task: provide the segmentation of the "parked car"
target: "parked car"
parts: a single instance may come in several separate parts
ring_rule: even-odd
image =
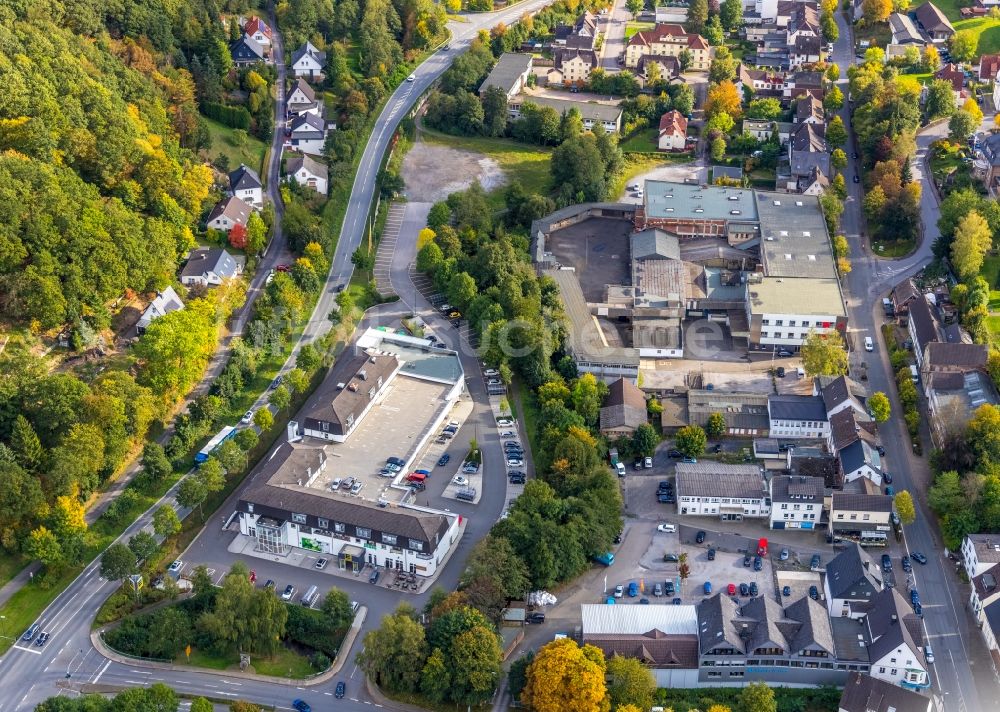
[[[811,585],[809,589],[809,596],[814,600],[818,600],[819,596],[818,589],[816,585]]]
[[[379,569],[374,569],[371,574],[369,578],[369,584],[376,584],[379,578],[380,574]]]
[[[885,456],[885,448],[880,444],[876,446],[876,449],[880,456]]]
[[[886,486],[884,491],[887,496],[894,496],[894,488],[891,486]]]
[[[707,553],[707,557],[709,561],[714,561],[716,556],[716,551],[714,548],[710,548]]]
[[[914,606],[920,602],[919,592],[916,588],[910,589],[910,598],[911,602]]]
[[[675,449],[670,449],[667,454],[669,458],[673,459],[677,459],[683,456],[679,450]]]
[[[527,623],[540,624],[545,622],[545,616],[544,612],[536,611],[527,614],[526,619],[525,619]]]
[[[443,466],[447,464],[450,460],[450,456],[448,453],[444,453],[437,461],[437,466]]]
[[[329,560],[325,558],[319,558],[313,567],[317,570],[323,570],[329,564]]]
[[[648,469],[653,467],[653,458],[651,457],[645,457],[643,461],[643,466]]]
[[[653,595],[659,598],[662,594],[662,588],[661,584],[657,583],[654,586],[653,591]]]
[[[739,586],[740,595],[744,597],[749,596],[749,586],[745,583],[741,583]]]
[[[516,458],[508,458],[507,463],[507,467],[523,467],[524,463],[522,459]]]
[[[525,484],[526,480],[525,473],[517,471],[513,471],[509,473],[509,480],[510,484]]]
[[[615,587],[614,592],[614,598],[622,598],[624,595],[624,587],[620,584]]]
[[[727,593],[729,596],[733,596],[736,594],[737,588],[735,584],[731,583],[727,585]]]
[[[641,457],[634,459],[633,465],[633,469],[635,470],[639,470],[643,469],[643,461]]]
[[[762,570],[762,559],[759,555],[754,557],[753,567],[754,571],[758,571],[758,572]]]
[[[293,585],[288,584],[281,595],[281,599],[287,601],[291,600],[294,594],[296,589]]]
[[[884,572],[890,572],[892,569],[892,562],[891,558],[889,554],[882,554],[881,559],[881,565]]]
[[[514,431],[504,431],[500,433],[500,437],[503,439],[517,438],[517,433]]]
[[[886,472],[887,473],[883,473],[883,481],[887,484],[891,484],[893,481],[892,477],[890,473]]]
[[[669,596],[673,596],[675,589],[673,581],[665,581],[664,586],[665,595]]]
[[[750,596],[755,597],[758,595],[759,591],[758,584],[755,582],[750,582],[749,588]]]
[[[695,538],[696,543],[700,544],[704,542],[707,534],[703,531],[698,531]]]
[[[683,457],[681,462],[688,464],[695,464],[697,463],[697,459],[692,457]]]
[[[901,565],[904,572],[909,573],[912,571],[912,566],[911,561],[909,556],[904,555],[901,560]]]
[[[638,594],[638,588],[637,583],[633,581],[628,583],[628,596],[632,598],[636,597]]]
[[[663,481],[659,481],[658,485],[658,489],[663,491],[667,491],[672,490],[673,486],[670,481],[665,480]]]
[[[678,563],[679,559],[678,555],[669,553],[663,555],[663,561],[669,563]]]
[[[664,523],[657,526],[657,531],[667,533],[676,533],[676,525],[671,523]]]
[[[501,427],[509,427],[513,426],[513,420],[509,418],[498,418],[497,421],[497,425]]]
[[[460,475],[456,475],[452,480],[452,485],[463,486],[468,486],[469,482],[468,478],[464,476]]]
[[[744,567],[750,567],[752,564],[752,557],[749,553],[744,556],[743,563]]]
[[[705,581],[703,587],[704,595],[709,596],[712,592],[712,586],[710,581]]]
[[[811,557],[810,564],[810,569],[815,571],[821,568],[821,558],[819,554],[815,554]]]
[[[790,596],[791,594],[791,587],[787,585],[785,585],[782,589],[782,595],[786,597]]]

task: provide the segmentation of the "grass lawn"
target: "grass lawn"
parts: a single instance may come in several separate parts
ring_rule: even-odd
[[[996,254],[988,254],[985,258],[980,274],[987,282],[991,288],[988,309],[991,314],[995,314],[1000,312],[1000,255]],[[996,327],[1000,327],[1000,315],[989,317],[994,322],[989,324],[991,331]]]
[[[884,240],[876,242],[873,241],[871,247],[873,252],[880,257],[891,258],[897,258],[905,256],[911,253],[916,247],[915,241],[911,240],[888,241]]]
[[[501,138],[451,136],[421,127],[422,140],[456,149],[483,154],[497,161],[506,174],[510,182],[519,182],[528,193],[548,194],[551,190],[550,157],[552,149],[545,147],[533,146]],[[504,207],[503,188],[492,191],[489,195],[491,206],[498,210]]]
[[[238,147],[233,140],[234,129],[202,116],[208,128],[212,141],[211,148],[206,151],[213,161],[220,154],[225,155],[229,162],[229,170],[234,170],[241,164],[245,164],[253,168],[260,174],[262,170],[264,156],[267,148],[265,143],[250,135],[243,147]]]
[[[983,17],[957,21],[953,23],[956,31],[971,30],[979,36],[977,52],[977,57],[983,54],[1000,52],[1000,20],[988,17]]]
[[[251,656],[251,666],[256,673],[266,675],[296,679],[305,679],[316,672],[312,667],[306,657],[287,648],[282,648],[271,658],[264,658]],[[216,670],[239,670],[239,658],[231,656],[220,656],[210,652],[193,648],[189,660],[183,653],[177,656],[174,662],[179,665],[187,665]]]
[[[935,0],[935,4],[944,14],[948,19],[955,23],[961,19],[960,8],[968,4],[962,0]]]
[[[985,322],[987,328],[990,334],[995,338],[1000,338],[1000,315],[995,315],[986,317]]]
[[[658,151],[657,141],[658,135],[658,129],[652,127],[636,132],[620,144],[623,152],[635,152],[652,153]]]
[[[652,29],[655,27],[655,23],[651,22],[627,22],[625,30],[625,39],[626,41],[638,32]]]
[[[26,564],[21,555],[4,552],[0,557],[0,587],[12,579]]]
[[[918,84],[923,85],[929,84],[933,79],[933,74],[929,72],[923,73],[909,73],[900,75],[898,79],[899,81],[904,83],[908,81],[915,82]]]

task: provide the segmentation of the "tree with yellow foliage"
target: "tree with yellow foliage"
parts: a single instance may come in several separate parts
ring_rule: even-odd
[[[419,231],[418,235],[417,246],[418,251],[425,246],[430,243],[436,238],[436,232],[428,227],[425,227]]]
[[[605,662],[602,650],[590,645],[579,646],[569,637],[550,642],[541,648],[526,672],[526,683],[521,695],[521,701],[535,712],[563,712],[571,709],[577,712],[608,712],[610,707],[605,680]]]
[[[725,113],[737,121],[742,115],[742,97],[732,81],[727,80],[710,87],[708,91],[704,109],[706,118],[709,119],[713,116],[720,113]]]

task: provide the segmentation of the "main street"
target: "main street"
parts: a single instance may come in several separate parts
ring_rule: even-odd
[[[98,561],[92,562],[38,617],[43,629],[53,635],[45,647],[17,644],[0,659],[0,684],[5,693],[0,699],[0,712],[31,709],[46,697],[67,692],[60,686],[66,683],[97,683],[114,686],[133,686],[162,681],[180,691],[226,699],[247,698],[288,710],[293,697],[302,696],[320,701],[333,688],[334,682],[306,692],[268,682],[227,679],[225,675],[169,670],[145,671],[104,659],[92,647],[89,635],[92,622],[101,605],[119,584],[101,579]],[[354,270],[349,258],[366,234],[368,214],[376,188],[376,176],[395,129],[419,97],[447,69],[454,57],[467,49],[480,30],[487,30],[501,22],[509,25],[525,13],[543,8],[549,0],[528,0],[499,12],[468,15],[448,23],[452,34],[449,50],[438,50],[415,70],[415,81],[402,83],[392,94],[378,118],[362,157],[329,276],[298,345],[308,343],[326,333],[331,325],[327,317],[334,304],[337,286],[349,282]],[[451,511],[473,514],[463,538],[437,585],[454,589],[461,571],[461,564],[473,544],[486,533],[500,511],[504,498],[502,478],[487,478],[480,512],[449,500]],[[469,391],[478,405],[470,421],[479,423],[487,469],[504,470],[495,432],[486,430],[485,389],[475,359],[465,352],[462,359],[469,379]],[[392,610],[402,597],[366,583],[326,577],[323,583],[341,585],[352,597],[370,606],[365,628],[375,627],[382,616]],[[176,487],[125,531],[119,541],[125,541],[140,529],[151,529],[152,512],[164,502],[176,508]],[[349,656],[341,676],[349,680],[349,697],[357,699],[361,692],[360,676],[352,662],[360,643],[345,655]],[[403,313],[405,303],[384,306],[368,319],[388,319]],[[266,265],[287,259],[283,243],[271,245]],[[399,244],[401,265],[411,264],[415,246]],[[371,702],[341,700],[338,709],[365,710]],[[420,606],[422,598],[410,596],[403,599]],[[0,628],[1,634],[19,636],[21,632]],[[288,567],[282,567],[282,578],[289,578]],[[229,501],[221,511],[233,511]],[[286,367],[293,363],[298,344]],[[205,530],[220,529],[213,522]],[[394,269],[394,282],[402,273]],[[267,267],[257,274],[263,280]]]
[[[972,712],[1000,707],[995,685],[983,685],[992,680],[992,675],[973,674],[973,667],[982,667],[986,673],[992,663],[978,633],[969,623],[952,562],[944,556],[944,547],[926,504],[926,492],[931,480],[926,454],[922,458],[913,454],[902,417],[889,358],[880,331],[882,319],[881,300],[895,284],[918,272],[933,259],[931,247],[937,235],[938,204],[925,161],[931,142],[947,134],[947,127],[934,126],[919,133],[917,154],[911,161],[913,178],[921,183],[922,240],[914,253],[897,261],[877,258],[869,248],[862,215],[863,183],[853,183],[855,173],[863,178],[860,162],[849,155],[858,149],[851,123],[849,105],[840,112],[849,133],[848,146],[849,162],[845,174],[849,191],[841,226],[851,245],[852,270],[846,280],[849,327],[856,345],[866,336],[872,336],[877,352],[866,357],[869,392],[884,391],[891,399],[894,416],[880,426],[881,438],[887,452],[887,464],[894,477],[896,490],[909,489],[917,506],[917,522],[904,528],[907,550],[924,552],[929,558],[927,566],[914,566],[914,579],[924,605],[924,626],[937,660],[930,670],[935,694],[941,696],[947,711]],[[848,97],[847,70],[856,60],[850,28],[840,13],[836,15],[841,38],[835,43],[834,60],[841,69],[840,88]]]

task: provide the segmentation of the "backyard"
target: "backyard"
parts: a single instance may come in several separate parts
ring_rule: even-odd
[[[262,169],[266,146],[263,142],[249,134],[241,141],[236,138],[235,130],[215,121],[202,117],[207,127],[212,140],[210,149],[206,151],[214,164],[219,155],[225,156],[228,163],[228,170],[233,170],[242,164],[246,164],[260,174]]]
[[[655,27],[655,23],[651,22],[627,22],[625,30],[625,39],[626,41],[638,32],[652,29]]]
[[[953,23],[956,31],[971,30],[978,35],[978,45],[976,56],[1000,51],[1000,19],[989,17],[983,17],[957,21]]]
[[[990,286],[990,295],[988,307],[989,315],[986,320],[986,324],[989,331],[994,337],[1000,337],[1000,254],[988,254],[984,261],[980,274]]]

